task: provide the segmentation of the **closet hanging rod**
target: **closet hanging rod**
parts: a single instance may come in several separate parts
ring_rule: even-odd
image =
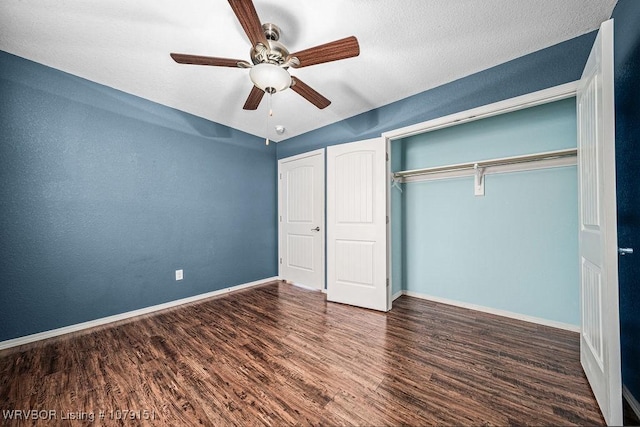
[[[532,154],[500,158],[480,161],[455,164],[449,165],[410,170],[400,171],[393,173],[393,178],[402,178],[409,177],[432,174],[443,172],[464,170],[478,168],[484,168],[494,166],[498,166],[531,162],[547,160],[573,156],[577,156],[577,148],[567,149]]]

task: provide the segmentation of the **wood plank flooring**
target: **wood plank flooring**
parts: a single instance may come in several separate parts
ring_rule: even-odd
[[[417,425],[600,425],[605,424],[579,363],[579,335],[574,333],[404,296],[395,301],[393,311],[383,313],[327,302],[324,294],[278,282],[101,328],[0,352],[0,425]],[[5,410],[55,411],[51,420],[7,420]],[[124,410],[133,411],[133,420],[123,420]],[[92,414],[96,420],[72,421],[64,418],[89,418]]]

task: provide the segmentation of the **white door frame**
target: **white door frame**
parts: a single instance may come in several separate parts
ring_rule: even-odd
[[[280,279],[285,280],[289,280],[294,284],[318,290],[324,290],[326,285],[325,245],[326,237],[325,202],[326,193],[325,182],[325,170],[326,166],[325,155],[325,149],[324,148],[303,153],[278,160],[278,274]],[[318,206],[321,208],[318,210],[320,230],[318,234],[321,241],[320,257],[319,280],[319,286],[311,286],[307,284],[290,280],[283,272],[283,266],[286,261],[286,252],[284,249],[284,231],[282,225],[284,216],[283,195],[283,189],[282,168],[284,164],[308,158],[314,156],[321,156],[322,160],[322,166],[321,170],[322,174],[320,194],[321,200],[318,200]]]

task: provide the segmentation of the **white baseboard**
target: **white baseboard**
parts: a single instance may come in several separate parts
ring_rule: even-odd
[[[637,417],[640,418],[640,403],[633,395],[625,385],[623,385],[622,392],[623,396]]]
[[[322,289],[316,288],[300,283],[293,282],[287,281],[287,283],[292,285],[306,290],[315,291],[322,291]]]
[[[399,298],[399,297],[403,295],[403,291],[402,290],[397,292],[393,294],[392,295],[392,301],[394,301]]]
[[[279,280],[278,276],[273,277],[234,286],[169,302],[156,305],[93,320],[38,333],[12,339],[0,342],[0,350],[22,345],[54,337],[70,333],[127,319],[138,316],[147,314],[212,297],[221,295],[247,288],[262,285],[271,282]]]
[[[487,313],[515,319],[538,324],[571,331],[576,332],[580,332],[580,327],[575,325],[540,318],[536,317],[488,307],[448,299],[419,293],[411,291],[403,290],[402,294],[413,297],[432,301],[449,305],[465,308]]]

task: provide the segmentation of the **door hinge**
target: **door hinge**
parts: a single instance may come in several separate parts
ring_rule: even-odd
[[[282,264],[282,258],[280,258],[280,264]]]
[[[282,217],[280,214],[279,219],[281,223],[282,221]]]
[[[387,214],[386,219],[386,223],[389,224],[389,217]]]
[[[280,179],[282,179],[282,173],[280,173],[279,176]]]
[[[386,286],[389,287],[390,283],[390,281],[388,277],[386,280]]]
[[[386,161],[389,161],[389,153],[388,152],[384,154],[386,154]]]

